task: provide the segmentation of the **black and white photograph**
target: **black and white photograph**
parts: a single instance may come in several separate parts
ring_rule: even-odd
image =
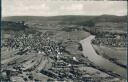
[[[0,82],[127,82],[127,0],[1,0],[1,8],[2,6],[1,13],[2,14],[1,21],[1,69]]]

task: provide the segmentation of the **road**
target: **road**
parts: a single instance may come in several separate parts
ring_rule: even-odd
[[[102,57],[98,55],[97,54],[94,49],[92,45],[91,44],[91,40],[95,38],[96,37],[92,35],[90,36],[85,39],[80,41],[80,42],[82,45],[83,49],[83,53],[85,57],[89,57],[87,58],[95,64],[95,65],[99,66],[104,69],[108,71],[112,71],[112,72],[117,74],[124,78],[128,77],[126,76],[127,74],[127,70],[126,69],[121,67],[117,65]]]

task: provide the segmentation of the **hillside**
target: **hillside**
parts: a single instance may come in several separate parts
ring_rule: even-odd
[[[56,26],[59,24],[64,25],[72,25],[72,24],[84,26],[89,29],[91,28],[89,27],[93,27],[98,29],[101,30],[120,32],[121,30],[121,32],[125,32],[127,28],[127,16],[119,16],[109,15],[93,16],[88,16],[72,15],[68,15],[66,16],[51,16],[47,17],[41,16],[14,16],[6,17],[2,18],[2,21],[7,21],[16,22],[23,21],[29,25],[29,27],[35,27],[36,29],[38,28],[42,29],[46,28],[48,29],[52,28],[53,30],[53,28],[62,29],[63,26],[58,26],[60,27]],[[14,25],[8,27],[18,28],[21,26],[16,27],[15,25],[13,26]],[[48,24],[53,24],[50,26],[48,26]],[[7,26],[6,24],[5,26]]]
[[[66,23],[70,24],[73,23],[71,24],[75,24],[83,22],[90,21],[90,20],[96,23],[99,22],[125,22],[127,21],[126,16],[118,16],[108,15],[94,16],[87,16],[73,15],[69,15],[65,16],[51,16],[47,17],[41,16],[15,16],[5,17],[1,19],[4,21],[24,21],[28,23],[40,23],[44,24],[49,23],[49,24],[53,23],[51,24],[55,23],[53,24],[59,24],[57,23],[62,24],[66,24],[64,23],[68,24]]]

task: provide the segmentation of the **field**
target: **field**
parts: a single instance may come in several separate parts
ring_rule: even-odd
[[[61,31],[57,31],[53,32],[56,33],[52,36],[51,37],[51,38],[56,40],[57,41],[64,41],[62,42],[69,40],[77,41],[78,42],[83,39],[89,36],[90,34],[90,33],[83,31],[73,31],[69,32]]]
[[[98,54],[103,56],[104,57],[108,59],[114,59],[115,62],[116,60],[116,62],[126,66],[127,64],[127,49],[125,48],[121,48],[111,47],[107,47],[103,46],[93,45],[94,48]]]
[[[103,32],[101,31],[105,31],[114,33],[117,32],[115,33],[120,33],[121,32],[122,33],[127,31],[127,23],[125,22],[121,23],[123,22],[116,23],[110,22],[103,22],[99,23],[96,23],[95,28],[100,31]]]

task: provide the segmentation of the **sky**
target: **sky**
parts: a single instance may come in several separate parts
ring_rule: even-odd
[[[82,1],[66,0],[50,0],[52,1],[48,0],[2,0],[2,14],[3,18],[5,16],[49,16],[66,15],[101,15],[105,14],[112,15],[116,15],[120,16],[127,15],[127,1]]]

